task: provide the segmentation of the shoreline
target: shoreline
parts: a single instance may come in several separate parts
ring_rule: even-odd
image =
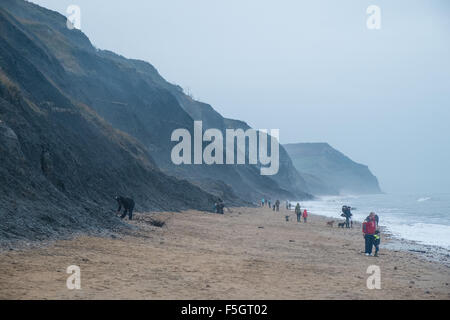
[[[387,232],[386,233],[392,241],[385,245],[385,249],[396,251],[396,250],[400,251],[409,252],[415,255],[421,259],[440,264],[450,268],[450,250],[447,249],[440,246],[423,244],[414,241],[400,238]]]
[[[450,269],[450,250],[438,245],[433,245],[425,244],[415,241],[403,238],[392,233],[387,226],[381,224],[380,229],[384,236],[389,242],[380,245],[380,249],[384,249],[396,251],[402,251],[412,253],[416,255],[420,258],[429,261],[437,263],[442,264]],[[317,214],[311,214],[313,215],[322,217],[325,219],[344,220],[346,219],[333,218],[325,215]],[[361,224],[362,222],[358,220],[354,220],[354,222],[361,230]]]
[[[421,258],[431,261],[443,264],[450,268],[450,248],[445,247],[444,245],[424,243],[419,240],[409,239],[404,238],[402,235],[391,231],[389,225],[385,225],[381,224],[380,227],[381,232],[385,234],[385,236],[391,240],[389,244],[384,248],[396,251],[397,250],[414,253]],[[323,203],[328,198],[337,199],[341,202],[346,202],[347,198],[377,195],[389,195],[386,193],[382,193],[378,194],[352,195],[353,194],[337,196],[324,196],[318,197],[310,202]],[[337,214],[335,215],[320,213],[320,212],[314,211],[316,215],[342,222],[346,220]],[[359,219],[353,219],[353,221],[361,224],[362,222],[361,216]],[[305,201],[291,201],[292,204],[299,202],[302,203]],[[358,208],[354,210],[360,210]]]
[[[327,217],[311,214],[308,223],[297,223],[292,213],[282,209],[278,212],[263,208],[231,208],[232,212],[221,215],[196,211],[155,213],[138,213],[127,229],[115,235],[94,236],[78,235],[72,239],[41,243],[31,249],[24,248],[0,253],[0,299],[232,299],[450,299],[450,269],[442,263],[428,261],[411,252],[390,250],[384,246],[394,240],[383,234],[379,259],[362,255],[363,243],[360,228],[346,229],[331,228],[326,226]],[[71,291],[64,286],[67,278],[66,269],[69,265],[79,265],[82,273],[82,290]],[[366,288],[367,267],[374,264],[381,267],[382,290],[370,290]],[[150,225],[151,219],[166,220],[166,227],[160,228]],[[284,217],[287,213],[292,217],[287,223]]]

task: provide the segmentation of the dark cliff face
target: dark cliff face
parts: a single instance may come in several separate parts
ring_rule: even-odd
[[[115,204],[112,197],[118,193],[136,198],[137,210],[178,210],[190,208],[210,210],[217,196],[224,198],[229,205],[245,205],[262,197],[274,197],[294,199],[310,199],[309,175],[302,176],[295,168],[287,152],[280,147],[280,172],[274,176],[262,176],[258,165],[189,165],[175,166],[170,159],[171,148],[177,143],[169,141],[174,129],[185,128],[192,132],[194,120],[203,120],[205,129],[249,128],[245,122],[224,118],[209,105],[193,100],[178,87],[165,81],[153,66],[145,62],[125,58],[108,51],[97,50],[81,31],[67,29],[65,16],[22,0],[1,0],[0,5],[0,195],[0,239],[42,238],[77,231],[98,231],[115,228],[120,223],[114,215]]]
[[[256,200],[263,196],[302,199],[310,197],[306,183],[296,170],[284,149],[280,150],[280,170],[277,175],[269,177],[260,175],[259,167],[248,165],[185,165],[177,166],[173,165],[170,158],[171,150],[176,143],[170,141],[171,133],[177,128],[185,128],[193,132],[193,120],[203,120],[205,130],[209,128],[249,128],[245,123],[224,118],[210,106],[193,100],[182,92],[180,88],[165,81],[153,66],[145,62],[125,58],[108,51],[100,51],[95,49],[84,34],[79,31],[66,29],[66,19],[58,14],[21,1],[7,0],[3,5],[8,11],[21,20],[20,27],[36,48],[21,54],[35,65],[38,70],[51,80],[54,85],[72,100],[79,102],[98,113],[107,123],[137,139],[151,156],[158,167],[166,173],[179,178],[186,179],[207,191],[224,198],[231,204],[240,205]]]
[[[280,195],[292,199],[307,199],[311,197],[309,188],[305,180],[298,172],[293,165],[291,159],[282,145],[280,145],[279,148],[279,172],[275,175],[271,176],[267,183],[277,185],[284,190],[288,190],[291,194]],[[224,131],[229,128],[234,129],[241,129],[246,130],[251,128],[245,122],[237,120],[224,118],[209,105],[193,100],[186,96],[177,92],[173,89],[169,88],[177,98],[184,109],[196,120],[202,120],[204,124],[207,128],[218,128]],[[238,168],[242,174],[246,174],[241,171],[248,169],[249,168]]]
[[[84,83],[96,69],[110,70],[108,66],[93,66],[78,64],[81,60],[73,60],[68,53],[84,57],[84,51],[96,52],[85,36],[78,31],[72,32],[65,28],[65,19],[60,15],[23,1],[5,0],[0,3],[0,217],[0,240],[41,239],[70,232],[100,231],[117,227],[121,223],[114,215],[116,204],[113,199],[113,195],[120,194],[135,197],[138,210],[177,210],[191,208],[210,210],[215,199],[212,195],[189,183],[162,173],[151,156],[149,148],[130,136],[114,128],[94,111],[89,104],[88,93],[75,85],[78,81],[85,86],[94,85],[93,81]],[[157,104],[166,99],[173,99],[171,95],[158,94],[152,101]],[[69,66],[84,76],[78,79]],[[112,101],[116,92],[111,88]],[[84,93],[87,99],[79,99]]]
[[[291,157],[295,166],[300,172],[313,175],[317,182],[329,188],[329,191],[322,194],[332,194],[336,193],[345,194],[376,194],[381,192],[377,178],[372,174],[367,166],[356,163],[340,152],[336,150],[326,143],[300,143],[296,144],[288,144],[284,146]],[[310,184],[314,189],[312,180]]]

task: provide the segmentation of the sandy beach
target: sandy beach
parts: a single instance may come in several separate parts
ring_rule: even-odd
[[[443,264],[427,261],[412,253],[382,249],[379,258],[363,256],[363,240],[359,225],[349,230],[328,227],[325,222],[331,219],[311,214],[308,223],[297,223],[294,214],[282,208],[279,213],[266,208],[235,208],[223,215],[191,211],[179,213],[136,214],[131,229],[114,236],[102,237],[81,236],[71,240],[57,241],[31,249],[11,250],[0,253],[0,299],[347,299],[450,299],[450,269]],[[66,286],[66,267],[77,264],[81,269],[81,290],[68,290]],[[381,290],[369,290],[365,284],[369,276],[366,272],[369,265],[378,265],[381,271]],[[161,229],[150,224],[151,217],[166,221],[166,225]],[[290,221],[286,222],[284,216],[290,214]],[[382,243],[390,241],[382,238]]]

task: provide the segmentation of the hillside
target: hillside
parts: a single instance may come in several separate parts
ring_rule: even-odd
[[[36,240],[77,232],[100,232],[114,229],[122,224],[114,214],[116,206],[113,196],[119,194],[135,197],[138,210],[180,210],[190,208],[210,210],[215,199],[212,195],[187,182],[162,173],[151,156],[148,148],[132,137],[114,128],[102,118],[86,103],[72,95],[72,73],[65,67],[60,55],[66,54],[63,49],[76,51],[70,44],[75,43],[89,51],[89,41],[78,31],[64,38],[63,16],[23,1],[4,0],[0,4],[0,217],[0,237],[2,243],[18,240]],[[45,37],[53,37],[61,50],[54,51],[48,47]],[[60,28],[61,33],[53,32],[49,26],[39,21],[51,21]],[[89,73],[91,69],[87,68],[82,72]]]
[[[284,145],[298,171],[307,175],[313,175],[309,179],[309,185],[313,192],[317,194],[332,194],[336,193],[345,194],[375,194],[381,192],[377,178],[371,172],[367,166],[355,162],[326,143],[299,143]],[[323,184],[329,188],[328,192],[321,192]],[[320,185],[319,190],[313,187],[316,180]]]
[[[176,166],[171,162],[170,155],[171,149],[176,143],[170,141],[171,132],[179,128],[185,128],[192,132],[194,120],[204,120],[204,129],[215,128],[222,130],[229,126],[240,128],[242,122],[225,119],[210,106],[193,100],[182,92],[180,87],[171,84],[164,80],[153,66],[146,62],[125,58],[109,51],[99,50],[93,47],[88,38],[80,31],[66,29],[66,18],[59,14],[20,0],[6,0],[1,6],[18,19],[16,24],[43,54],[29,53],[26,58],[72,100],[87,106],[113,127],[132,136],[141,143],[154,160],[156,165],[167,174],[187,180],[209,192],[224,198],[230,204],[240,205],[255,201],[262,196],[303,199],[312,198],[304,180],[295,169],[285,151],[280,149],[281,166],[279,174],[271,177],[260,175],[259,167],[252,165],[186,165]],[[45,56],[51,60],[46,61]]]

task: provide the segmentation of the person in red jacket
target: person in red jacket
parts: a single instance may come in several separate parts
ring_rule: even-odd
[[[363,235],[365,240],[365,255],[369,257],[372,253],[372,249],[374,242],[374,236],[377,229],[377,224],[375,218],[375,213],[371,212],[369,216],[364,222],[362,226]]]
[[[306,209],[303,211],[303,218],[305,224],[307,221],[308,213]]]

